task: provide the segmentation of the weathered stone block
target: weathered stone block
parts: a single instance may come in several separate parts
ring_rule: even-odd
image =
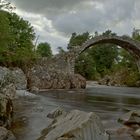
[[[102,124],[100,119],[95,113],[91,112],[89,113],[77,110],[73,110],[68,113],[63,113],[55,118],[51,125],[48,128],[48,133],[44,138],[44,140],[108,140],[109,138],[108,134],[105,131]],[[58,112],[58,108],[56,111]],[[55,115],[55,112],[54,113]]]
[[[14,68],[12,71],[12,75],[14,80],[14,84],[15,84],[17,90],[25,90],[27,87],[27,80],[26,76],[22,70],[18,68]]]

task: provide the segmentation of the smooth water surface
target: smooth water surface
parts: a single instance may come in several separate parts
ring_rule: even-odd
[[[140,109],[140,88],[113,87],[103,86],[97,85],[93,83],[88,85],[86,90],[59,90],[55,91],[53,90],[47,91],[43,91],[39,93],[36,98],[33,98],[25,97],[19,100],[15,100],[15,120],[11,129],[15,134],[18,140],[37,140],[41,135],[41,131],[47,127],[51,122],[53,120],[51,120],[47,118],[47,114],[52,110],[59,106],[61,106],[67,110],[76,109],[77,109],[89,112],[95,112],[99,115],[106,130],[110,133],[111,133],[111,140],[133,140],[133,139],[130,135],[126,134],[121,134],[116,133],[117,130],[123,126],[117,122],[118,119],[121,115],[130,110],[133,110]],[[76,97],[77,102],[70,99],[71,95],[73,100]],[[86,94],[85,99],[85,101],[84,98],[83,94]],[[78,101],[78,95],[80,100],[83,100],[83,101]]]

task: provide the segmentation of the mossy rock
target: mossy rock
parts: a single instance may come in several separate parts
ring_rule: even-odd
[[[11,122],[13,114],[13,107],[12,100],[7,97],[4,95],[0,93],[0,126],[2,126],[7,127],[11,125]]]

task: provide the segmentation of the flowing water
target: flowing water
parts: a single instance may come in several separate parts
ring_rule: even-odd
[[[15,117],[14,122],[11,128],[18,140],[37,140],[41,135],[41,131],[47,127],[51,122],[53,120],[47,119],[47,115],[50,111],[59,106],[61,106],[67,110],[76,109],[82,110],[88,112],[95,112],[99,115],[106,130],[111,134],[110,139],[111,140],[134,140],[132,136],[125,133],[119,132],[123,126],[117,121],[120,116],[130,110],[133,110],[140,109],[140,88],[113,87],[104,86],[100,86],[93,83],[89,84],[86,90],[59,90],[55,91],[53,90],[40,92],[39,95],[35,98],[24,97],[18,100],[15,100]],[[117,133],[115,132],[119,129],[120,129]]]

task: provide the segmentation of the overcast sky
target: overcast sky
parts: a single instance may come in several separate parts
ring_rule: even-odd
[[[104,32],[105,30],[109,29],[116,33],[120,35],[125,34],[131,34],[134,27],[140,29],[140,0],[10,0],[16,7],[16,13],[21,16],[25,19],[29,21],[34,27],[36,35],[40,35],[39,42],[45,41],[50,43],[55,54],[57,51],[57,47],[60,46],[66,48],[68,41],[70,37],[72,32],[82,33],[87,31],[93,33],[96,31],[100,32]]]

